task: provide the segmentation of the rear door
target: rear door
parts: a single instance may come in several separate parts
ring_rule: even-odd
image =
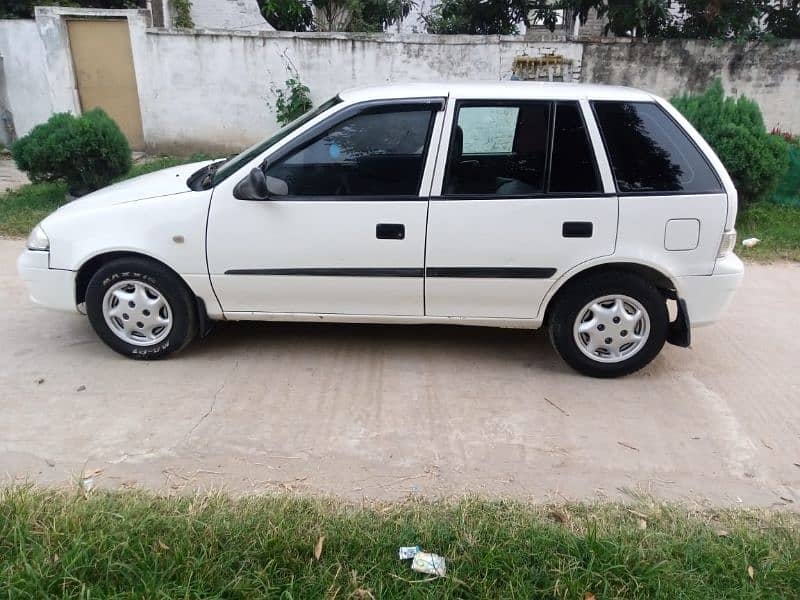
[[[614,253],[617,226],[617,200],[608,174],[603,180],[592,147],[593,138],[599,144],[599,134],[586,104],[575,100],[553,101],[460,100],[449,103],[445,126],[450,128],[449,151],[441,153],[429,209],[425,293],[427,315],[497,318],[536,318],[544,295],[561,274],[584,261]]]

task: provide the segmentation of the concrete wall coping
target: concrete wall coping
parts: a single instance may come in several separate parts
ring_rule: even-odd
[[[379,43],[402,44],[406,43],[444,45],[474,45],[504,43],[581,43],[576,40],[568,39],[565,35],[554,34],[496,35],[426,34],[367,33],[355,32],[305,32],[211,29],[184,29],[148,28],[147,33],[153,35],[180,36],[211,36],[283,39],[362,41]]]
[[[149,21],[151,14],[149,10],[145,9],[116,9],[86,8],[62,6],[37,6],[34,8],[36,20],[42,15],[59,16],[93,17],[116,18],[126,17],[146,17]]]

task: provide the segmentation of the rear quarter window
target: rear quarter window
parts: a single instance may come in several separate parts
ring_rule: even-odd
[[[641,102],[596,101],[592,104],[610,161],[619,193],[675,193],[694,194],[713,193],[723,191],[720,182],[709,163],[684,130],[657,103]]]

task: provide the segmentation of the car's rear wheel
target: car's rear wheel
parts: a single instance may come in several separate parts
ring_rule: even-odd
[[[668,315],[665,300],[653,285],[634,274],[622,272],[612,272],[593,275],[577,281],[561,292],[551,313],[549,327],[552,344],[568,365],[583,373],[595,377],[614,377],[628,374],[640,369],[653,360],[665,343],[668,326]]]
[[[128,357],[139,359],[157,359],[182,349],[196,336],[198,324],[197,314],[191,293],[180,279],[166,267],[154,261],[134,257],[114,260],[102,266],[90,279],[86,292],[86,308],[89,319],[98,336],[112,349]]]

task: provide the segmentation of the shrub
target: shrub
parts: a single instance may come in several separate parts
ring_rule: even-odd
[[[37,126],[28,134],[13,144],[11,150],[15,162],[33,182],[51,181],[66,181],[72,194],[79,195],[98,189],[108,184],[115,178],[127,172],[131,166],[131,152],[127,140],[114,121],[102,109],[94,109],[77,118],[67,113],[56,114],[45,123]]]
[[[191,13],[191,8],[192,4],[190,0],[173,0],[173,7],[174,11],[173,24],[175,28],[194,29],[194,22]]]
[[[739,192],[740,205],[769,198],[788,167],[788,149],[786,141],[778,136],[770,135],[765,128],[762,115],[756,102],[744,97],[735,98],[725,97],[721,83],[718,79],[701,95],[685,95],[671,99],[672,103],[694,126],[713,148],[727,169]]]
[[[312,101],[310,95],[310,89],[300,81],[295,73],[290,78],[285,81],[286,90],[276,89],[272,89],[276,97],[275,103],[276,117],[277,122],[281,125],[285,125],[302,115],[312,108]]]

